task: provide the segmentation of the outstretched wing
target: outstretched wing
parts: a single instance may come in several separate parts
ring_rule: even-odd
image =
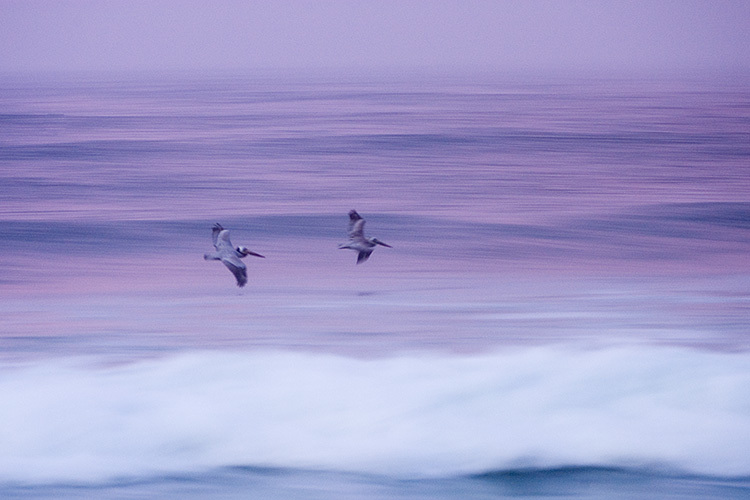
[[[355,240],[359,240],[364,239],[364,228],[365,220],[354,210],[350,210],[349,215],[350,219],[348,229],[348,235],[350,239]]]
[[[212,228],[212,239],[214,247],[218,250],[219,249],[218,242],[219,235],[224,229],[219,223],[215,223],[213,227]]]
[[[238,259],[234,256],[226,256],[221,259],[225,266],[232,272],[236,279],[238,287],[243,287],[247,282],[247,273],[245,264]]]
[[[227,250],[233,253],[234,248],[230,240],[230,232],[222,227],[221,225],[217,224],[213,228],[212,234],[214,245],[217,251]]]
[[[366,261],[370,256],[371,255],[373,250],[369,249],[370,250],[362,250],[358,252],[357,260],[357,264],[359,264]]]

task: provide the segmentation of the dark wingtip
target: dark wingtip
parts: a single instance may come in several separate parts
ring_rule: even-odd
[[[358,214],[356,210],[350,210],[348,213],[350,219],[354,221],[362,219],[362,217]]]
[[[358,253],[357,262],[355,263],[359,264],[368,260],[370,253],[366,252],[360,252]]]

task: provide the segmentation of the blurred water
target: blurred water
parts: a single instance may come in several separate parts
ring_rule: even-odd
[[[431,347],[475,350],[521,340],[626,338],[641,341],[675,342],[733,349],[747,348],[748,249],[750,245],[750,98],[746,84],[714,81],[644,81],[468,82],[460,80],[373,82],[236,77],[131,79],[7,79],[2,82],[0,245],[0,280],[5,312],[1,322],[6,351],[75,351],[83,338],[122,333],[122,349],[175,348],[221,344],[299,346],[363,351]],[[210,248],[209,229],[216,220],[233,230],[235,243],[248,245],[270,258],[249,263],[252,284],[237,297],[230,275],[219,264],[202,262],[199,257]],[[345,238],[346,212],[355,207],[368,219],[368,231],[396,247],[378,250],[367,265],[353,267],[353,256],[333,249]],[[60,337],[59,345],[27,339]]]
[[[320,372],[319,360],[330,354],[381,363],[404,356],[415,366],[435,355],[462,362],[511,349],[519,356],[487,364],[478,372],[493,378],[495,367],[517,362],[538,348],[593,352],[591,360],[605,360],[613,347],[644,349],[639,366],[616,374],[617,380],[648,378],[647,360],[687,357],[685,349],[699,349],[689,365],[700,373],[712,372],[715,352],[733,360],[714,384],[746,378],[750,303],[750,89],[746,82],[711,79],[687,81],[641,80],[471,81],[458,79],[374,81],[249,77],[78,77],[0,79],[0,383],[6,377],[5,399],[27,393],[27,384],[67,376],[57,360],[84,359],[84,371],[70,378],[69,390],[105,382],[115,367],[151,359],[167,368],[182,353],[199,353],[201,372],[217,361],[206,353],[260,353],[277,360],[278,351],[304,353],[303,362],[278,365],[303,378]],[[250,284],[240,291],[223,265],[201,259],[211,247],[210,227],[216,221],[232,231],[232,241],[268,256],[248,262]],[[354,207],[368,220],[366,231],[394,247],[377,249],[368,263],[356,266],[354,253],[335,249],[346,237],[347,212]],[[580,466],[593,466],[604,490],[631,462],[614,459],[605,463],[585,445],[586,454],[551,465],[574,468],[558,486],[578,476]],[[711,414],[696,409],[691,391],[669,381],[664,392],[683,409],[683,428],[711,421]],[[640,466],[651,460],[679,469],[699,452],[666,453],[676,440],[632,453]],[[748,396],[724,387],[737,404],[724,430],[741,434],[750,420]],[[468,468],[471,475],[526,464],[527,452],[489,466],[494,457],[474,448],[483,467]],[[211,388],[217,394],[232,394],[232,379],[252,380],[239,364]],[[392,392],[433,371],[395,370]],[[357,489],[360,480],[332,472],[330,488]],[[208,460],[211,467],[270,465],[245,456],[239,461]],[[684,362],[669,366],[676,380],[698,381]],[[427,494],[432,487],[392,490],[389,482],[362,496],[373,499],[384,490]],[[39,410],[57,408],[53,391],[38,391]],[[275,485],[284,489],[308,472],[286,471]],[[62,477],[86,482],[91,469],[71,467]],[[109,422],[133,410],[116,405],[103,412]],[[41,497],[76,496],[66,489],[35,490]],[[608,398],[589,403],[614,419]],[[27,459],[32,468],[51,459],[41,451]],[[186,418],[182,410],[161,409],[178,423]],[[199,400],[199,385],[187,383],[180,388]],[[324,417],[344,422],[353,415],[342,410]],[[283,452],[273,466],[297,467]],[[152,415],[135,413],[138,425],[153,424]],[[552,385],[560,371],[534,375]],[[570,354],[558,354],[552,366],[566,367]],[[472,481],[452,483],[457,497]],[[496,409],[497,400],[489,398],[478,411]],[[459,391],[485,393],[471,381]],[[748,475],[741,465],[719,474]],[[187,462],[204,460],[204,454],[186,452]],[[123,391],[136,407],[151,404]],[[19,480],[6,466],[0,481]],[[630,486],[651,482],[651,469]],[[599,364],[592,362],[589,378],[602,375]],[[691,482],[683,498],[703,491]],[[538,410],[540,426],[554,414]],[[128,440],[126,431],[102,439]],[[335,369],[328,383],[347,377]],[[383,456],[398,457],[396,442]],[[41,430],[28,443],[46,442]],[[143,477],[160,472],[144,465]],[[6,443],[6,457],[19,453]],[[663,409],[649,406],[656,420]],[[305,427],[293,419],[290,429]]]
[[[192,219],[220,215],[337,213],[339,208],[355,205],[368,212],[428,215],[495,223],[559,221],[562,216],[601,217],[653,204],[747,201],[748,109],[746,85],[711,82],[575,81],[550,84],[430,82],[365,83],[326,81],[303,82],[228,78],[154,81],[3,82],[2,153],[5,187],[4,218],[34,219],[60,211],[85,219]]]

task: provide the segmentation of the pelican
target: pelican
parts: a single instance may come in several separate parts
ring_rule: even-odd
[[[338,245],[340,249],[351,249],[358,252],[357,260],[357,264],[364,262],[369,258],[376,245],[386,246],[384,247],[392,248],[391,246],[375,238],[366,238],[363,232],[365,221],[355,210],[351,210],[348,214],[350,219],[348,229],[349,242]]]
[[[204,260],[220,260],[232,272],[236,279],[238,287],[243,287],[247,282],[247,273],[245,264],[239,260],[248,255],[264,258],[264,256],[251,251],[243,246],[233,247],[230,238],[229,231],[223,228],[220,224],[216,223],[212,229],[212,235],[215,252],[204,254]]]

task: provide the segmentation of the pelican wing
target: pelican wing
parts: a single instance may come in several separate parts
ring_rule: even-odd
[[[217,251],[223,251],[225,250],[231,253],[234,253],[234,248],[230,240],[230,231],[223,229],[218,231],[214,230],[214,245]]]
[[[245,264],[236,257],[232,255],[225,255],[221,259],[225,266],[232,272],[235,277],[237,281],[237,286],[242,287],[247,283],[247,273]]]
[[[217,223],[216,222],[212,228],[212,238],[214,246],[218,251],[219,248],[217,245],[219,234],[225,229],[219,224]]]
[[[373,250],[369,249],[370,250],[360,250],[358,253],[357,260],[357,264],[359,264],[366,261],[370,256],[371,255]]]
[[[356,223],[352,224],[349,233],[349,238],[352,240],[365,240],[364,233],[364,228],[365,220],[360,218]]]
[[[364,228],[365,220],[354,210],[350,210],[349,215],[350,219],[348,229],[348,235],[350,239],[355,240],[364,240]]]

